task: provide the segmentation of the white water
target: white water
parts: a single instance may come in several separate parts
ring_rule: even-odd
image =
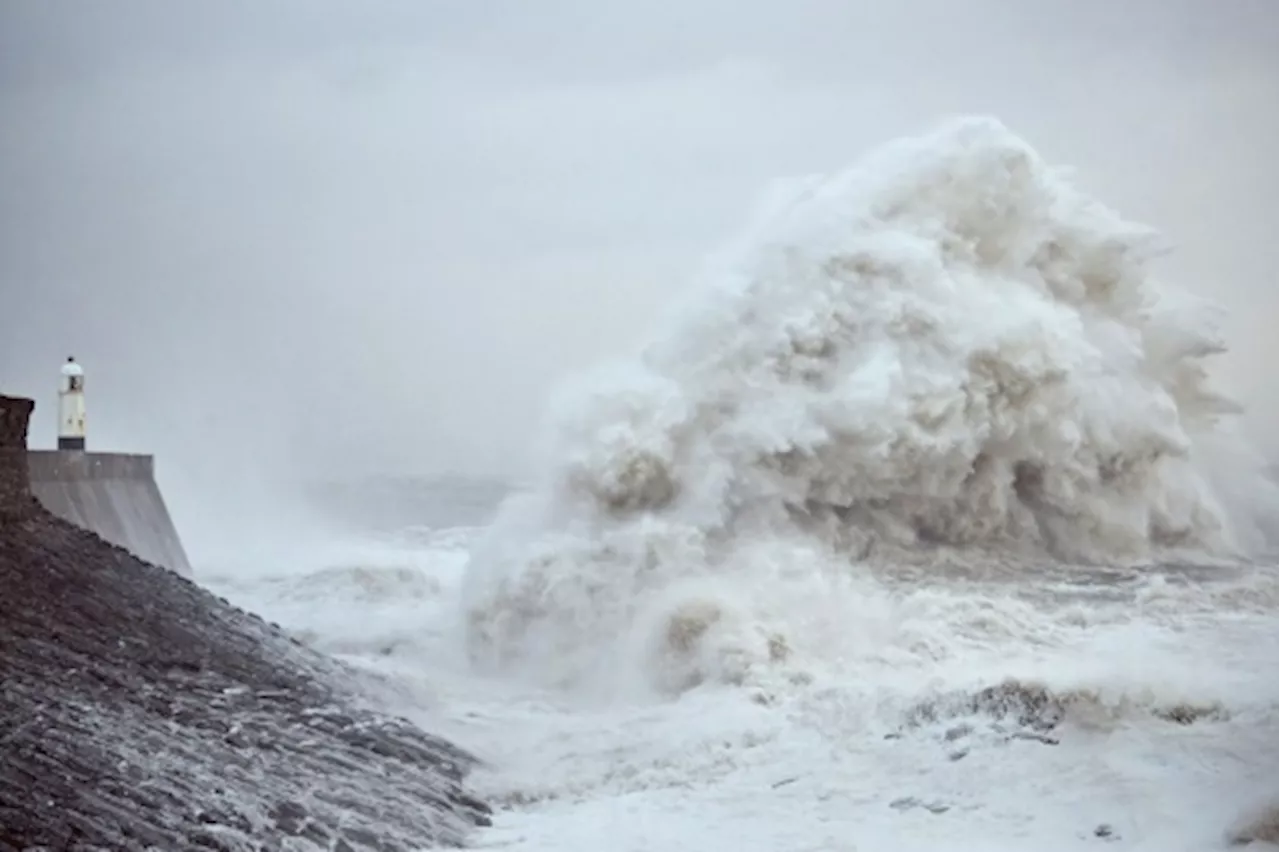
[[[1223,347],[1205,324],[1206,310],[1163,288],[1150,269],[1154,237],[1091,201],[996,123],[970,120],[884,148],[844,174],[780,187],[643,356],[588,377],[556,401],[539,479],[487,528],[442,530],[415,542],[381,540],[209,576],[211,586],[382,676],[403,711],[489,760],[475,781],[503,810],[479,847],[530,850],[1049,850],[1094,847],[1164,850],[1220,849],[1228,827],[1277,799],[1277,573],[1260,520],[1275,523],[1275,490],[1231,435],[1230,404],[1211,388],[1203,359]],[[1023,738],[1030,726],[965,698],[1010,679],[1047,688],[1063,721],[1043,739]]]

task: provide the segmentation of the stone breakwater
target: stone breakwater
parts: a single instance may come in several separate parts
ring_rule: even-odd
[[[370,850],[404,852],[426,846],[461,845],[475,826],[488,824],[489,808],[468,792],[464,777],[475,761],[467,752],[404,721],[381,714],[358,694],[352,672],[169,570],[148,563],[48,513],[31,496],[26,479],[25,441],[31,401],[0,396],[0,587],[4,594],[0,624],[0,850]]]

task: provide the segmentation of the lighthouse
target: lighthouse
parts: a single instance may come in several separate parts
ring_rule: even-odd
[[[85,450],[85,421],[84,376],[83,370],[73,357],[68,357],[61,370],[61,379],[59,391],[59,409],[58,450]]]

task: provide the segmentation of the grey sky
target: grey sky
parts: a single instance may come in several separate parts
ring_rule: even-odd
[[[681,288],[702,255],[735,230],[751,197],[771,178],[837,168],[873,145],[959,112],[994,113],[1053,159],[1078,166],[1083,182],[1109,203],[1164,230],[1179,248],[1165,267],[1170,278],[1229,303],[1235,351],[1223,371],[1254,407],[1250,434],[1274,456],[1277,424],[1277,9],[1268,0],[1040,0],[620,3],[567,2],[330,2],[323,0],[185,2],[4,0],[0,19],[0,388],[39,397],[36,440],[50,441],[57,364],[73,351],[88,370],[93,444],[158,452],[161,472],[190,484],[296,475],[335,457],[349,470],[516,472],[549,385],[564,372],[627,349]]]

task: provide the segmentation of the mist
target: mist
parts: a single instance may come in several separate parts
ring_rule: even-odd
[[[57,3],[11,0],[0,6],[0,390],[37,398],[32,445],[53,444],[58,366],[71,353],[86,367],[90,448],[152,452],[180,528],[209,529],[297,481],[367,474],[521,476],[546,394],[566,374],[636,347],[713,249],[736,231],[752,199],[773,178],[841,168],[869,147],[961,113],[992,113],[1122,213],[1162,229],[1174,249],[1161,269],[1170,280],[1226,306],[1221,377],[1246,405],[1247,436],[1274,460],[1277,430],[1277,5],[1259,0],[1104,3],[1100,0],[740,3],[712,0],[663,9],[650,4],[379,2]]]

